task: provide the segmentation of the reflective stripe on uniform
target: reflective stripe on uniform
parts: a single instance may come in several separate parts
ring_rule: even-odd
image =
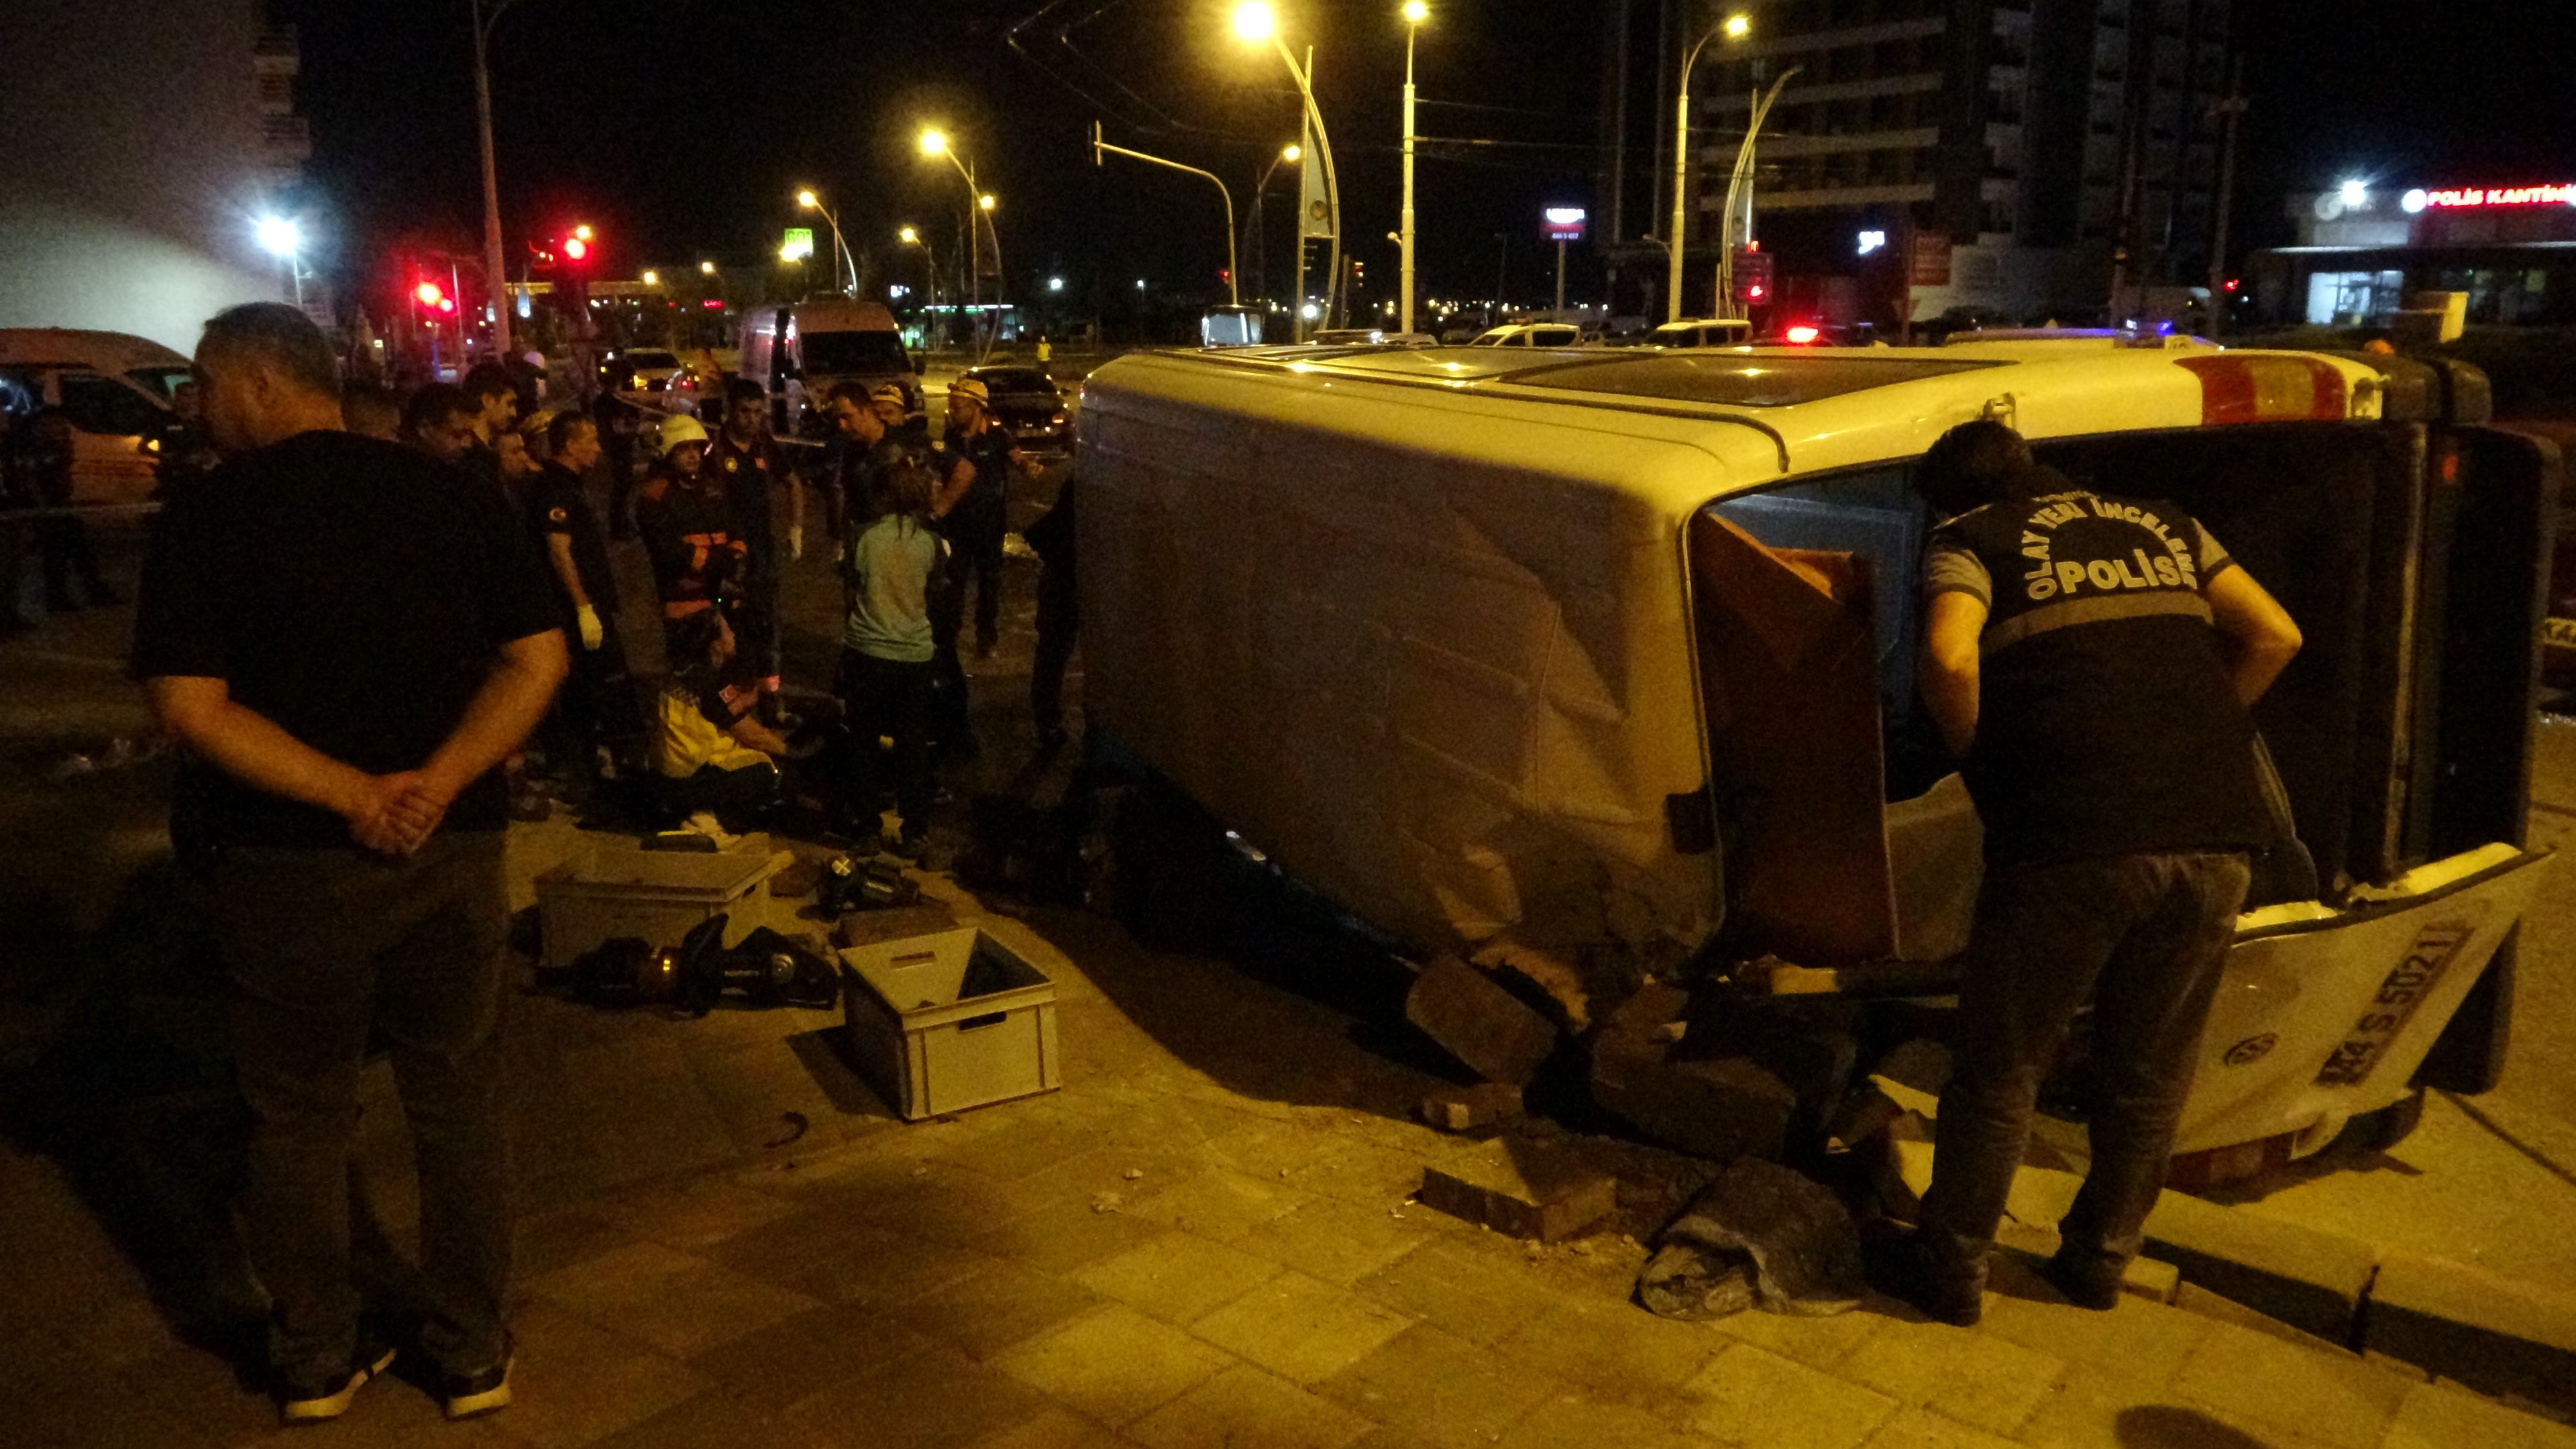
[[[1990,654],[2042,633],[2076,625],[2152,616],[2188,615],[2208,624],[2213,616],[2205,600],[2196,593],[2167,591],[2151,593],[2113,594],[2057,602],[2039,606],[1990,626],[1980,639],[1980,654]]]

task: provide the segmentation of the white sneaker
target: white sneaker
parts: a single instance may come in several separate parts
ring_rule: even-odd
[[[701,811],[692,814],[685,823],[686,829],[705,836],[714,841],[720,849],[726,849],[737,843],[741,837],[725,832],[713,813]]]

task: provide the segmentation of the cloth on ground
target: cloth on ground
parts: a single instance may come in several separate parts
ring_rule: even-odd
[[[1857,1308],[1864,1288],[1858,1230],[1844,1205],[1826,1188],[1776,1163],[1748,1157],[1736,1161],[1663,1232],[1656,1252],[1640,1273],[1637,1294],[1640,1304],[1660,1316],[1696,1321],[1725,1316],[1752,1306],[1791,1316],[1827,1316]]]

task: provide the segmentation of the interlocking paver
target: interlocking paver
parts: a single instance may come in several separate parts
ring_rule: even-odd
[[[1835,1372],[1861,1344],[1874,1335],[1883,1317],[1865,1310],[1824,1317],[1793,1317],[1752,1309],[1714,1320],[1713,1326],[1725,1337],[1748,1343],[1813,1368]]]
[[[1364,1207],[1321,1197],[1250,1229],[1233,1242],[1243,1250],[1332,1282],[1349,1284],[1381,1269],[1429,1240],[1429,1234],[1389,1210]]]
[[[2064,1375],[2064,1360],[1997,1336],[1934,1324],[1887,1319],[1843,1361],[1839,1374],[1910,1404],[1931,1408],[1953,1419],[1996,1434],[2012,1434]]]
[[[634,1235],[687,1251],[703,1251],[756,1226],[794,1213],[794,1205],[717,1178],[696,1180],[635,1195],[606,1208],[607,1214],[623,1221]]]
[[[822,1449],[952,1449],[1061,1411],[1045,1397],[1000,1371],[947,1347],[937,1349],[843,1380],[787,1408],[780,1417],[784,1423]]]
[[[1051,1328],[1098,1304],[1098,1296],[1078,1285],[1007,1262],[997,1262],[983,1270],[903,1302],[891,1310],[898,1319],[915,1330],[952,1344],[976,1359],[988,1359],[1002,1349]]]
[[[1426,1324],[1416,1324],[1317,1387],[1316,1391],[1377,1422],[1411,1431],[1430,1445],[1488,1445],[1562,1388],[1559,1380]]]
[[[1626,1304],[1579,1306],[1553,1302],[1494,1346],[1502,1355],[1587,1388],[1595,1394],[1630,1401],[1651,1400],[1690,1379],[1732,1341],[1699,1324],[1665,1320]]]
[[[1502,1449],[1709,1449],[1711,1440],[1686,1430],[1660,1416],[1625,1405],[1590,1399],[1574,1392],[1556,1395],[1529,1413],[1498,1441]]]
[[[1264,1283],[1191,1324],[1196,1334],[1288,1380],[1307,1385],[1335,1374],[1407,1328],[1413,1320],[1318,1279],[1292,1270]]]
[[[1342,1407],[1251,1365],[1236,1365],[1130,1425],[1124,1432],[1139,1443],[1163,1449],[1338,1449],[1370,1433],[1372,1423]]]
[[[1842,1380],[1747,1343],[1737,1343],[1720,1354],[1687,1386],[1701,1401],[1694,1417],[1694,1426],[1713,1437],[1762,1449],[1856,1449],[1900,1407],[1893,1398]]]
[[[736,1271],[711,1260],[654,1243],[636,1243],[557,1270],[530,1282],[529,1291],[601,1326],[683,1358],[819,1305],[817,1300]]]
[[[2192,1403],[2162,1381],[2096,1368],[2071,1376],[2047,1396],[2014,1437],[2035,1449],[2211,1449],[2215,1445],[2260,1445],[2264,1449],[2319,1449],[2319,1441],[2265,1426],[2244,1416]]]
[[[808,1449],[815,1442],[803,1427],[785,1422],[785,1401],[770,1401],[755,1395],[741,1396],[720,1388],[705,1391],[590,1445],[584,1449],[740,1449],[751,1443],[766,1449]],[[496,1432],[506,1428],[512,1415],[504,1414],[466,1424],[486,1423]]]
[[[1233,1358],[1205,1341],[1119,1304],[1111,1304],[1003,1351],[991,1360],[995,1366],[1102,1424],[1117,1426],[1139,1417],[1236,1363]]]
[[[2182,1396],[2252,1422],[2333,1443],[2370,1444],[2382,1437],[2408,1386],[2402,1379],[2358,1359],[2334,1357],[2228,1324],[2221,1324],[2188,1355],[2172,1386]]]
[[[1907,1407],[1877,1430],[1865,1443],[1865,1449],[2014,1449],[2013,1441],[1970,1426],[1936,1412],[1920,1407]]]
[[[1209,1169],[1183,1181],[1135,1196],[1123,1206],[1130,1215],[1230,1243],[1255,1228],[1314,1199],[1315,1195],[1275,1180],[1266,1180],[1226,1169]]]
[[[767,1405],[781,1405],[802,1399],[840,1380],[928,1351],[933,1341],[879,1309],[841,1303],[801,1313],[692,1357],[690,1365],[735,1398]]]
[[[544,1449],[576,1449],[643,1421],[708,1389],[712,1381],[680,1360],[543,1303],[530,1303],[514,1316],[518,1348],[512,1376],[513,1403],[507,1414],[509,1437]]]
[[[976,1439],[964,1449],[1127,1449],[1131,1442],[1068,1410],[1051,1408],[1035,1416]]]
[[[1561,1301],[1561,1296],[1533,1278],[1522,1264],[1495,1254],[1475,1252],[1459,1243],[1435,1240],[1353,1285],[1356,1292],[1475,1343],[1493,1345]]]
[[[2077,1363],[2117,1369],[2130,1376],[2165,1379],[2179,1372],[2186,1356],[2214,1327],[2209,1318],[2124,1295],[2119,1307],[2107,1313],[2081,1309],[2066,1304],[1997,1294],[1988,1298],[1979,1331]]]
[[[1097,1292],[1170,1322],[1186,1325],[1284,1271],[1274,1263],[1188,1233],[1168,1230],[1121,1253],[1089,1264],[1073,1274],[1074,1279]]]
[[[1127,1251],[1165,1231],[1160,1224],[1128,1216],[1114,1209],[1100,1210],[1082,1201],[1057,1203],[1014,1218],[971,1240],[974,1249],[998,1257],[1007,1257],[1051,1273],[1069,1275],[1094,1262]]]

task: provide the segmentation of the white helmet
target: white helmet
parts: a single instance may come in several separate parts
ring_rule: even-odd
[[[678,447],[690,443],[705,445],[710,436],[696,417],[685,414],[671,414],[662,422],[659,432],[659,444],[661,455],[667,456]]]

